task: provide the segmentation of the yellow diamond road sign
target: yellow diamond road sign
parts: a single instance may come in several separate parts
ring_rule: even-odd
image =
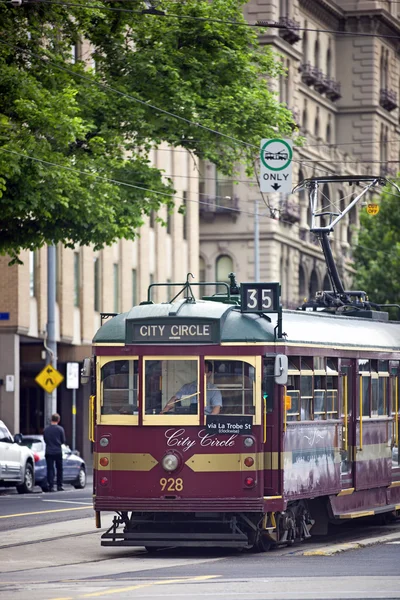
[[[55,369],[49,364],[38,374],[35,380],[47,393],[51,393],[64,379],[63,375]]]

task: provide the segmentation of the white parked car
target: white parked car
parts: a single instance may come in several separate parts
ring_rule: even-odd
[[[32,452],[29,448],[20,445],[14,439],[4,422],[0,420],[0,486],[16,486],[18,493],[27,493],[32,492],[35,484],[34,467],[34,457]]]

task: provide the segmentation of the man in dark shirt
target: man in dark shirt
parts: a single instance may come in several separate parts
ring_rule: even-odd
[[[62,444],[66,443],[64,428],[59,425],[60,417],[56,412],[51,418],[51,424],[45,428],[43,436],[46,445],[45,454],[47,469],[48,492],[54,492],[54,463],[57,471],[57,491],[64,491],[62,486],[63,480]]]

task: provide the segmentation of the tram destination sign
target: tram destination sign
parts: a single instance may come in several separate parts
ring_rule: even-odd
[[[207,432],[217,435],[244,435],[252,433],[252,416],[239,416],[211,415],[206,415],[206,428]]]
[[[242,283],[240,287],[241,293],[241,312],[260,313],[278,313],[280,310],[280,284],[275,282],[273,283]]]
[[[177,319],[169,319],[164,321],[160,320],[151,320],[144,321],[128,320],[126,326],[126,343],[130,344],[177,343],[203,344],[218,343],[219,339],[219,322],[209,320]]]

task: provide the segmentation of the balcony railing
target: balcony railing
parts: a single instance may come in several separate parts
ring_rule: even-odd
[[[280,220],[292,224],[300,221],[300,209],[299,205],[290,200],[286,200],[281,204],[280,211]]]
[[[327,79],[326,81],[327,85],[326,96],[333,102],[341,98],[341,84],[338,82],[332,79]]]
[[[316,80],[315,69],[308,61],[307,63],[303,63],[300,67],[301,77],[302,81],[307,85],[310,86],[314,84]]]
[[[397,103],[397,93],[392,90],[384,88],[380,90],[380,98],[379,102],[382,107],[389,112],[397,108],[398,104]]]
[[[299,69],[301,73],[301,78],[304,83],[309,86],[314,86],[315,90],[321,94],[326,93],[326,95],[331,101],[335,101],[341,98],[341,87],[340,83],[331,78],[329,78],[318,68],[308,62],[302,64]]]
[[[326,92],[328,88],[328,81],[325,76],[323,72],[319,69],[315,67],[314,66],[315,79],[314,86],[315,90],[322,94]]]
[[[299,31],[299,27],[300,27],[299,23],[287,17],[280,17],[278,25],[282,27],[279,31],[279,35],[287,42],[292,45],[300,40],[301,38]]]
[[[200,202],[200,216],[207,220],[211,221],[218,215],[230,215],[235,221],[240,213],[239,204],[239,199],[237,196],[229,197],[216,197],[202,196]]]

